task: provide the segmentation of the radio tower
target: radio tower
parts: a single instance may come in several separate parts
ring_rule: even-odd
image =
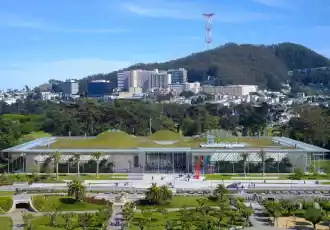
[[[213,13],[203,13],[205,14],[201,14],[205,17],[206,21],[206,26],[205,30],[206,28],[205,41],[205,50],[209,48],[209,47],[212,42],[212,19],[215,14]]]

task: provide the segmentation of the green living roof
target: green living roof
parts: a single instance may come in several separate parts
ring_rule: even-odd
[[[201,144],[206,144],[206,138],[196,137],[184,137],[177,133],[165,130],[163,130],[154,133],[147,137],[136,137],[120,131],[118,132],[105,132],[100,134],[94,138],[59,138],[49,146],[37,147],[38,149],[42,148],[61,149],[119,149],[142,148],[199,148]],[[227,137],[223,138],[215,138],[215,142],[225,142],[230,143],[243,142],[249,145],[247,147],[267,147],[277,145],[272,142],[271,138],[262,138],[240,137]]]

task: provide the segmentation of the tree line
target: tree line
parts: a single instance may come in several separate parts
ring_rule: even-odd
[[[298,107],[297,112],[301,117],[292,118],[288,124],[272,127],[272,133],[268,133],[266,128],[270,119],[270,112],[277,110],[265,103],[258,106],[247,104],[235,105],[228,107],[218,104],[206,104],[186,105],[153,103],[141,101],[118,100],[107,102],[101,102],[82,98],[74,103],[58,103],[39,101],[19,101],[11,106],[0,102],[0,150],[17,144],[24,135],[41,132],[48,133],[55,136],[92,136],[111,129],[118,129],[131,134],[145,136],[157,131],[165,129],[181,133],[186,136],[191,136],[212,130],[224,130],[231,135],[249,135],[253,136],[266,135],[275,135],[286,136],[328,148],[329,144],[330,130],[328,126],[330,117],[330,111],[326,108],[312,107],[308,106]]]

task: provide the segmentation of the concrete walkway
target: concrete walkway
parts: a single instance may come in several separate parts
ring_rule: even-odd
[[[274,226],[269,226],[267,222],[268,217],[263,217],[262,215],[264,212],[264,207],[258,204],[259,203],[250,203],[246,202],[245,205],[248,207],[251,205],[255,213],[251,216],[250,221],[251,221],[253,225],[252,229],[255,230],[281,230],[281,228],[278,228]]]
[[[24,222],[23,218],[22,213],[18,212],[14,212],[7,216],[10,217],[12,219],[13,223],[13,230],[24,230]]]
[[[124,204],[120,203],[114,203],[112,207],[112,214],[110,218],[108,223],[107,230],[118,230],[122,229],[124,223],[123,218],[122,212],[123,210]],[[119,222],[119,226],[114,226],[115,223]]]

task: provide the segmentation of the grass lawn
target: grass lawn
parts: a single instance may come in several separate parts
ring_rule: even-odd
[[[12,230],[13,226],[13,224],[11,218],[7,217],[0,217],[0,219],[1,229],[6,230]]]
[[[15,192],[13,191],[0,191],[0,196],[10,196],[15,195]]]
[[[34,217],[31,222],[32,225],[34,230],[67,230],[66,225],[65,219],[61,216],[56,217],[56,223],[54,227],[50,227],[50,221],[49,217],[41,216],[38,217]],[[88,223],[88,230],[93,230],[100,229],[100,224],[101,224],[94,216],[90,216],[90,223]],[[75,215],[71,220],[71,230],[82,230],[82,228],[80,225],[81,221],[79,219],[79,215]]]
[[[212,206],[216,206],[218,202],[214,202],[209,200],[204,197],[190,196],[173,196],[173,198],[171,202],[167,204],[154,206],[155,205],[145,205],[137,204],[137,209],[156,208],[182,208],[186,206],[187,207],[198,207],[199,204],[198,204],[197,200],[200,199],[205,199],[206,201],[206,205]]]
[[[93,204],[81,201],[76,201],[76,200],[66,196],[45,196],[39,195],[41,196],[34,196],[32,199],[34,207],[39,211],[44,212],[48,212],[55,211],[56,208],[59,207],[61,211],[82,211],[93,210],[97,210],[105,206],[101,205]]]
[[[71,174],[69,175],[61,175],[60,174],[59,179],[63,181],[64,180],[73,180],[77,179],[84,180],[127,180],[128,178],[128,174],[99,174],[99,178],[96,178],[96,174],[81,174],[78,178],[76,174]]]
[[[264,180],[264,179],[261,174],[247,174],[247,177],[243,177],[245,176],[241,174],[234,174],[230,175],[226,174],[227,175],[219,174],[205,174],[204,176],[206,180]],[[278,174],[280,175],[274,174],[265,174],[265,180],[290,180],[290,175],[293,175],[291,174]],[[330,179],[330,175],[311,175],[306,174],[300,179],[303,180],[325,180]],[[270,177],[275,177],[273,178],[268,178]]]
[[[325,173],[330,173],[330,160],[314,160],[312,163],[313,167],[314,165],[314,161],[315,163],[316,168],[320,168],[324,169]]]
[[[10,197],[3,196],[1,197],[0,198],[0,214],[2,213],[6,213],[12,208],[13,204],[13,199]]]

